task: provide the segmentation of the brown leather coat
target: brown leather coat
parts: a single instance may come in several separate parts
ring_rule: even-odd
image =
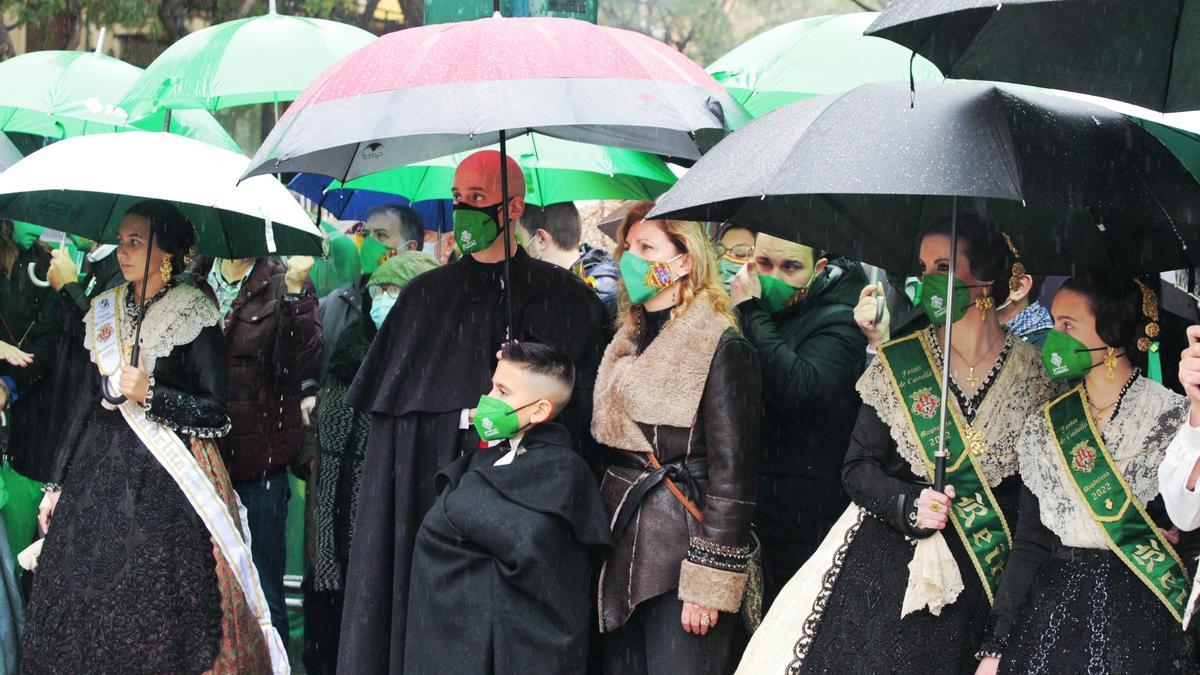
[[[702,335],[721,319],[708,309],[689,323],[687,315],[665,327],[655,340],[689,347],[654,356],[645,340],[629,359],[659,359],[629,378],[611,377],[623,337],[637,339],[623,328],[605,356],[597,382],[593,430],[599,441],[626,449],[614,449],[614,462],[603,479],[601,494],[618,531],[614,532],[615,548],[605,562],[600,581],[601,630],[608,632],[622,625],[640,602],[677,589],[680,598],[733,613],[741,605],[746,573],[696,563],[695,542],[738,549],[748,546],[755,503],[760,414],[760,372],[754,348],[733,327],[718,332],[712,341]],[[646,454],[651,448],[674,482],[702,510],[703,522],[698,522],[662,482],[656,482]],[[698,395],[690,426],[647,423],[642,420],[660,415],[678,399],[687,399]],[[629,390],[641,387],[662,398],[663,406],[645,406],[647,399]],[[637,425],[618,429],[616,416],[633,420]]]

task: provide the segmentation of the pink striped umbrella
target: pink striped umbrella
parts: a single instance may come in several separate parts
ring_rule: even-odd
[[[247,175],[299,171],[323,174],[345,181],[378,171],[493,144],[529,131],[570,140],[633,149],[691,161],[731,130],[749,119],[721,85],[688,58],[658,41],[638,33],[562,18],[495,18],[427,26],[390,33],[328,68],[298,97],[257,152]]]

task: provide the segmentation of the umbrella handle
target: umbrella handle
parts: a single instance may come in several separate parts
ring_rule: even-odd
[[[123,404],[128,398],[119,393],[115,395],[111,393],[108,387],[108,377],[100,374],[100,391],[104,400],[114,407]]]
[[[35,263],[32,262],[27,265],[27,273],[29,278],[34,285],[41,288],[45,288],[51,285],[46,281],[38,278],[35,272]]]

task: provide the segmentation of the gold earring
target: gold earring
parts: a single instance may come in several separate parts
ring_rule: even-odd
[[[1117,360],[1114,347],[1109,346],[1103,360],[1103,364],[1107,370],[1106,375],[1107,379],[1113,379],[1114,375],[1114,370]]]
[[[159,272],[163,282],[166,283],[170,281],[172,275],[173,267],[170,258],[166,256],[159,265]]]
[[[987,312],[994,307],[994,299],[989,295],[984,295],[975,299],[974,303],[976,307],[981,313],[981,320],[986,320]]]

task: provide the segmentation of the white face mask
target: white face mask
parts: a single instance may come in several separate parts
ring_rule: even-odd
[[[436,241],[432,242],[424,242],[421,249],[423,253],[425,253],[433,257],[437,257],[437,242]]]
[[[383,322],[394,305],[397,299],[385,293],[376,299],[372,299],[372,304],[370,310],[370,316],[377,328],[380,328]]]

